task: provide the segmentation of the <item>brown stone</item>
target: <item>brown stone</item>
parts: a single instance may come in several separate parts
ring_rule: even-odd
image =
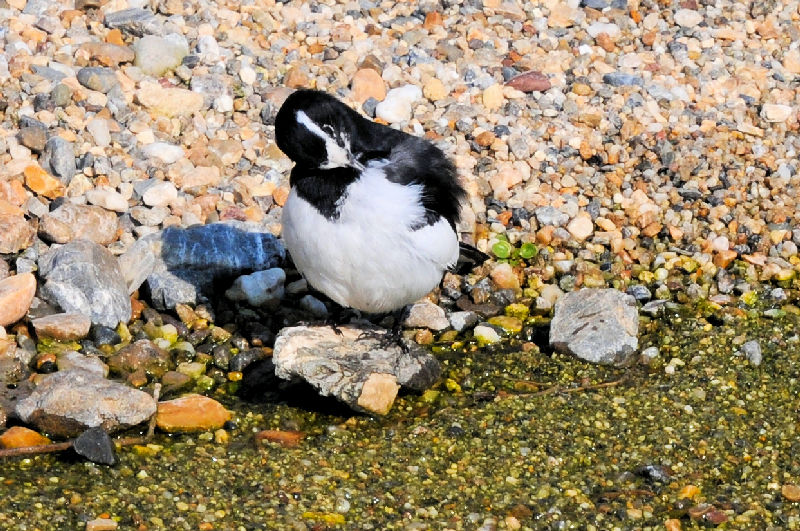
[[[0,180],[0,199],[8,202],[16,206],[21,206],[27,200],[28,196],[22,182],[16,179],[10,180]]]
[[[427,12],[423,26],[424,29],[430,30],[443,25],[443,19],[442,14],[437,11],[432,11],[428,13]]]
[[[16,253],[31,246],[33,242],[36,232],[35,227],[21,215],[6,215],[0,217],[0,254],[9,254]]]
[[[593,91],[590,86],[582,83],[574,83],[572,86],[572,92],[578,95],[585,96],[591,95]]]
[[[647,237],[653,237],[657,235],[661,230],[663,226],[660,222],[652,222],[645,226],[642,230],[642,234]]]
[[[120,46],[124,46],[124,41],[123,36],[121,30],[115,28],[109,31],[106,36],[106,42],[112,44]]]
[[[386,87],[384,82],[379,73],[370,68],[362,68],[355,73],[351,82],[351,98],[360,104],[372,97],[379,101],[385,100],[386,94]]]
[[[289,430],[265,430],[258,432],[255,436],[255,440],[257,444],[263,444],[265,441],[278,444],[283,447],[288,448],[292,448],[297,447],[305,436],[304,432]]]
[[[91,321],[89,317],[78,313],[60,313],[37,318],[30,321],[38,337],[47,337],[59,340],[65,341],[82,339],[88,336],[91,325]]]
[[[643,44],[647,46],[652,46],[656,40],[657,35],[657,31],[648,31],[643,34],[641,39]]]
[[[86,522],[85,531],[116,531],[118,528],[118,523],[112,519],[108,518],[99,518]]]
[[[156,419],[157,426],[162,430],[168,432],[194,432],[215,430],[222,427],[231,417],[231,413],[218,402],[210,398],[201,395],[191,394],[172,400],[159,403]]]
[[[285,203],[288,198],[289,192],[289,188],[285,186],[279,186],[274,190],[272,195],[274,200],[277,205],[282,207]]]
[[[733,261],[737,256],[737,252],[733,250],[723,250],[715,253],[713,260],[714,265],[720,268],[727,268]]]
[[[206,186],[215,186],[221,181],[222,175],[219,167],[213,166],[202,166],[181,168],[175,167],[168,172],[169,179],[180,189],[195,188]]]
[[[17,135],[19,142],[24,146],[34,151],[39,152],[44,150],[47,139],[47,133],[43,127],[29,126],[20,129]]]
[[[36,288],[36,281],[35,276],[31,273],[23,273],[0,280],[0,326],[7,326],[16,322],[23,318],[30,307]]]
[[[597,44],[607,52],[612,52],[616,49],[616,45],[612,38],[606,32],[602,32],[597,35],[596,40]]]
[[[359,397],[357,403],[358,406],[368,411],[381,415],[387,414],[391,408],[396,397],[400,387],[395,376],[391,374],[379,373],[372,373],[364,383]]]
[[[135,55],[132,49],[126,46],[122,46],[106,42],[86,42],[80,46],[80,49],[88,54],[90,58],[97,61],[106,66],[115,67],[122,63],[134,61]]]
[[[681,526],[681,521],[678,519],[669,519],[664,522],[664,524],[666,531],[681,531],[682,527]]]
[[[170,368],[171,356],[165,351],[148,339],[141,339],[133,343],[120,349],[117,353],[108,359],[107,363],[112,370],[118,373],[131,373],[141,369],[156,377],[160,377]]]
[[[25,177],[25,185],[35,193],[51,199],[58,197],[63,196],[65,188],[62,182],[48,174],[45,170],[36,164],[31,164],[25,168],[23,173]]]
[[[46,214],[41,218],[39,228],[39,235],[47,241],[58,243],[66,243],[75,239],[87,239],[101,245],[108,245],[117,239],[119,224],[118,218],[115,213],[98,206],[73,204],[68,202],[58,208]]]
[[[286,73],[283,84],[287,87],[292,88],[313,88],[309,86],[310,78],[307,72],[302,67],[292,67]]]
[[[139,103],[153,112],[168,117],[182,116],[191,114],[202,109],[204,104],[204,99],[202,94],[187,89],[179,88],[163,88],[159,84],[150,82],[145,83],[143,82],[140,89],[135,93]]]
[[[476,136],[475,140],[478,145],[482,147],[486,147],[491,146],[494,141],[495,141],[496,137],[494,133],[490,131],[484,131]]]
[[[781,491],[783,497],[792,502],[796,502],[800,501],[800,486],[793,484],[786,484],[782,486]]]
[[[25,427],[19,426],[13,426],[0,435],[0,445],[4,448],[19,448],[45,445],[51,443],[51,440],[35,431]]]

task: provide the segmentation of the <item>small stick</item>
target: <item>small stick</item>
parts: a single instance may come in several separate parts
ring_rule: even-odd
[[[618,386],[624,383],[628,380],[629,376],[627,373],[617,380],[609,381],[591,385],[583,385],[573,388],[566,388],[558,384],[554,385],[543,390],[533,393],[528,393],[510,394],[509,396],[525,397],[532,396],[539,396],[551,394],[559,392],[572,393],[595,390]],[[533,385],[542,385],[542,384],[534,381]]]
[[[73,446],[73,441],[70,440],[65,442],[33,446],[13,448],[0,449],[0,458],[11,457],[15,457],[19,456],[58,452],[66,450]]]

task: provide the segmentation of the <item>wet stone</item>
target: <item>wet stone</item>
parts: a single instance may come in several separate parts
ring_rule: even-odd
[[[136,425],[148,419],[156,410],[156,403],[149,394],[136,390],[93,373],[79,370],[52,373],[43,378],[32,394],[16,404],[16,413],[24,422],[35,425],[39,429],[56,436],[67,437],[78,435],[86,429],[99,426],[110,432]]]
[[[282,329],[277,338],[272,359],[275,365],[275,374],[280,378],[305,380],[317,389],[321,395],[334,397],[356,410],[381,415],[389,411],[401,385],[416,390],[428,389],[438,378],[441,370],[438,361],[419,346],[410,343],[405,350],[398,345],[381,346],[381,335],[387,332],[381,329],[362,329],[349,326],[339,327],[340,335],[329,327],[312,327],[300,326]],[[369,338],[370,332],[376,335]]]
[[[741,347],[741,351],[744,356],[755,366],[759,366],[762,361],[762,349],[760,344],[758,340],[751,340],[744,343]]]
[[[91,324],[91,320],[87,316],[77,313],[60,313],[46,316],[31,320],[31,322],[38,337],[49,337],[58,340],[65,341],[82,339],[88,336]]]
[[[108,364],[112,371],[121,374],[132,373],[138,370],[143,370],[148,374],[158,378],[171,368],[171,358],[170,354],[156,345],[151,341],[147,339],[141,339],[121,349],[115,354],[108,359]]]
[[[550,345],[557,350],[591,362],[623,366],[629,363],[638,346],[638,314],[634,298],[613,289],[583,289],[563,295],[556,304],[550,330]]]
[[[160,430],[170,433],[179,433],[202,432],[218,429],[231,419],[231,413],[218,402],[211,398],[195,394],[191,394],[173,400],[163,401],[158,404],[158,412],[156,418],[156,425]]]
[[[74,440],[73,449],[77,454],[94,463],[102,464],[110,466],[116,464],[117,460],[115,446],[108,434],[102,427],[95,427],[84,431]]]

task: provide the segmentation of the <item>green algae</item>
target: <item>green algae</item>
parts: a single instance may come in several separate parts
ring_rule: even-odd
[[[641,318],[640,348],[656,347],[660,354],[649,364],[623,369],[585,364],[546,349],[546,319],[529,321],[520,334],[493,347],[478,348],[468,340],[435,348],[445,371],[439,386],[421,395],[401,395],[387,418],[348,417],[322,402],[317,408],[243,402],[216,390],[215,396],[235,411],[235,429],[229,430],[229,444],[216,443],[213,434],[170,437],[158,434],[150,446],[121,449],[119,466],[103,467],[53,455],[4,461],[0,476],[5,495],[0,500],[0,526],[18,529],[74,529],[104,513],[119,521],[120,529],[475,529],[481,526],[530,529],[662,529],[667,519],[679,520],[683,529],[800,529],[800,507],[780,494],[783,486],[800,483],[798,422],[800,318],[789,311],[762,317],[766,307],[748,310],[707,304],[696,309],[674,308],[655,318]],[[306,436],[297,448],[254,445],[254,432],[265,429],[300,430]],[[742,343],[759,339],[764,361],[756,367],[738,353]]]

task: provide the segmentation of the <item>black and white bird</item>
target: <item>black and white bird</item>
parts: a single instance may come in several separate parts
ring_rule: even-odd
[[[291,189],[282,214],[283,238],[296,267],[310,285],[340,305],[373,314],[396,311],[426,295],[439,284],[444,273],[459,261],[460,247],[455,228],[466,192],[458,180],[455,167],[440,149],[428,141],[371,121],[330,95],[320,91],[298,90],[289,96],[278,112],[275,122],[277,145],[295,164],[290,177]],[[483,254],[472,248],[473,257]]]

